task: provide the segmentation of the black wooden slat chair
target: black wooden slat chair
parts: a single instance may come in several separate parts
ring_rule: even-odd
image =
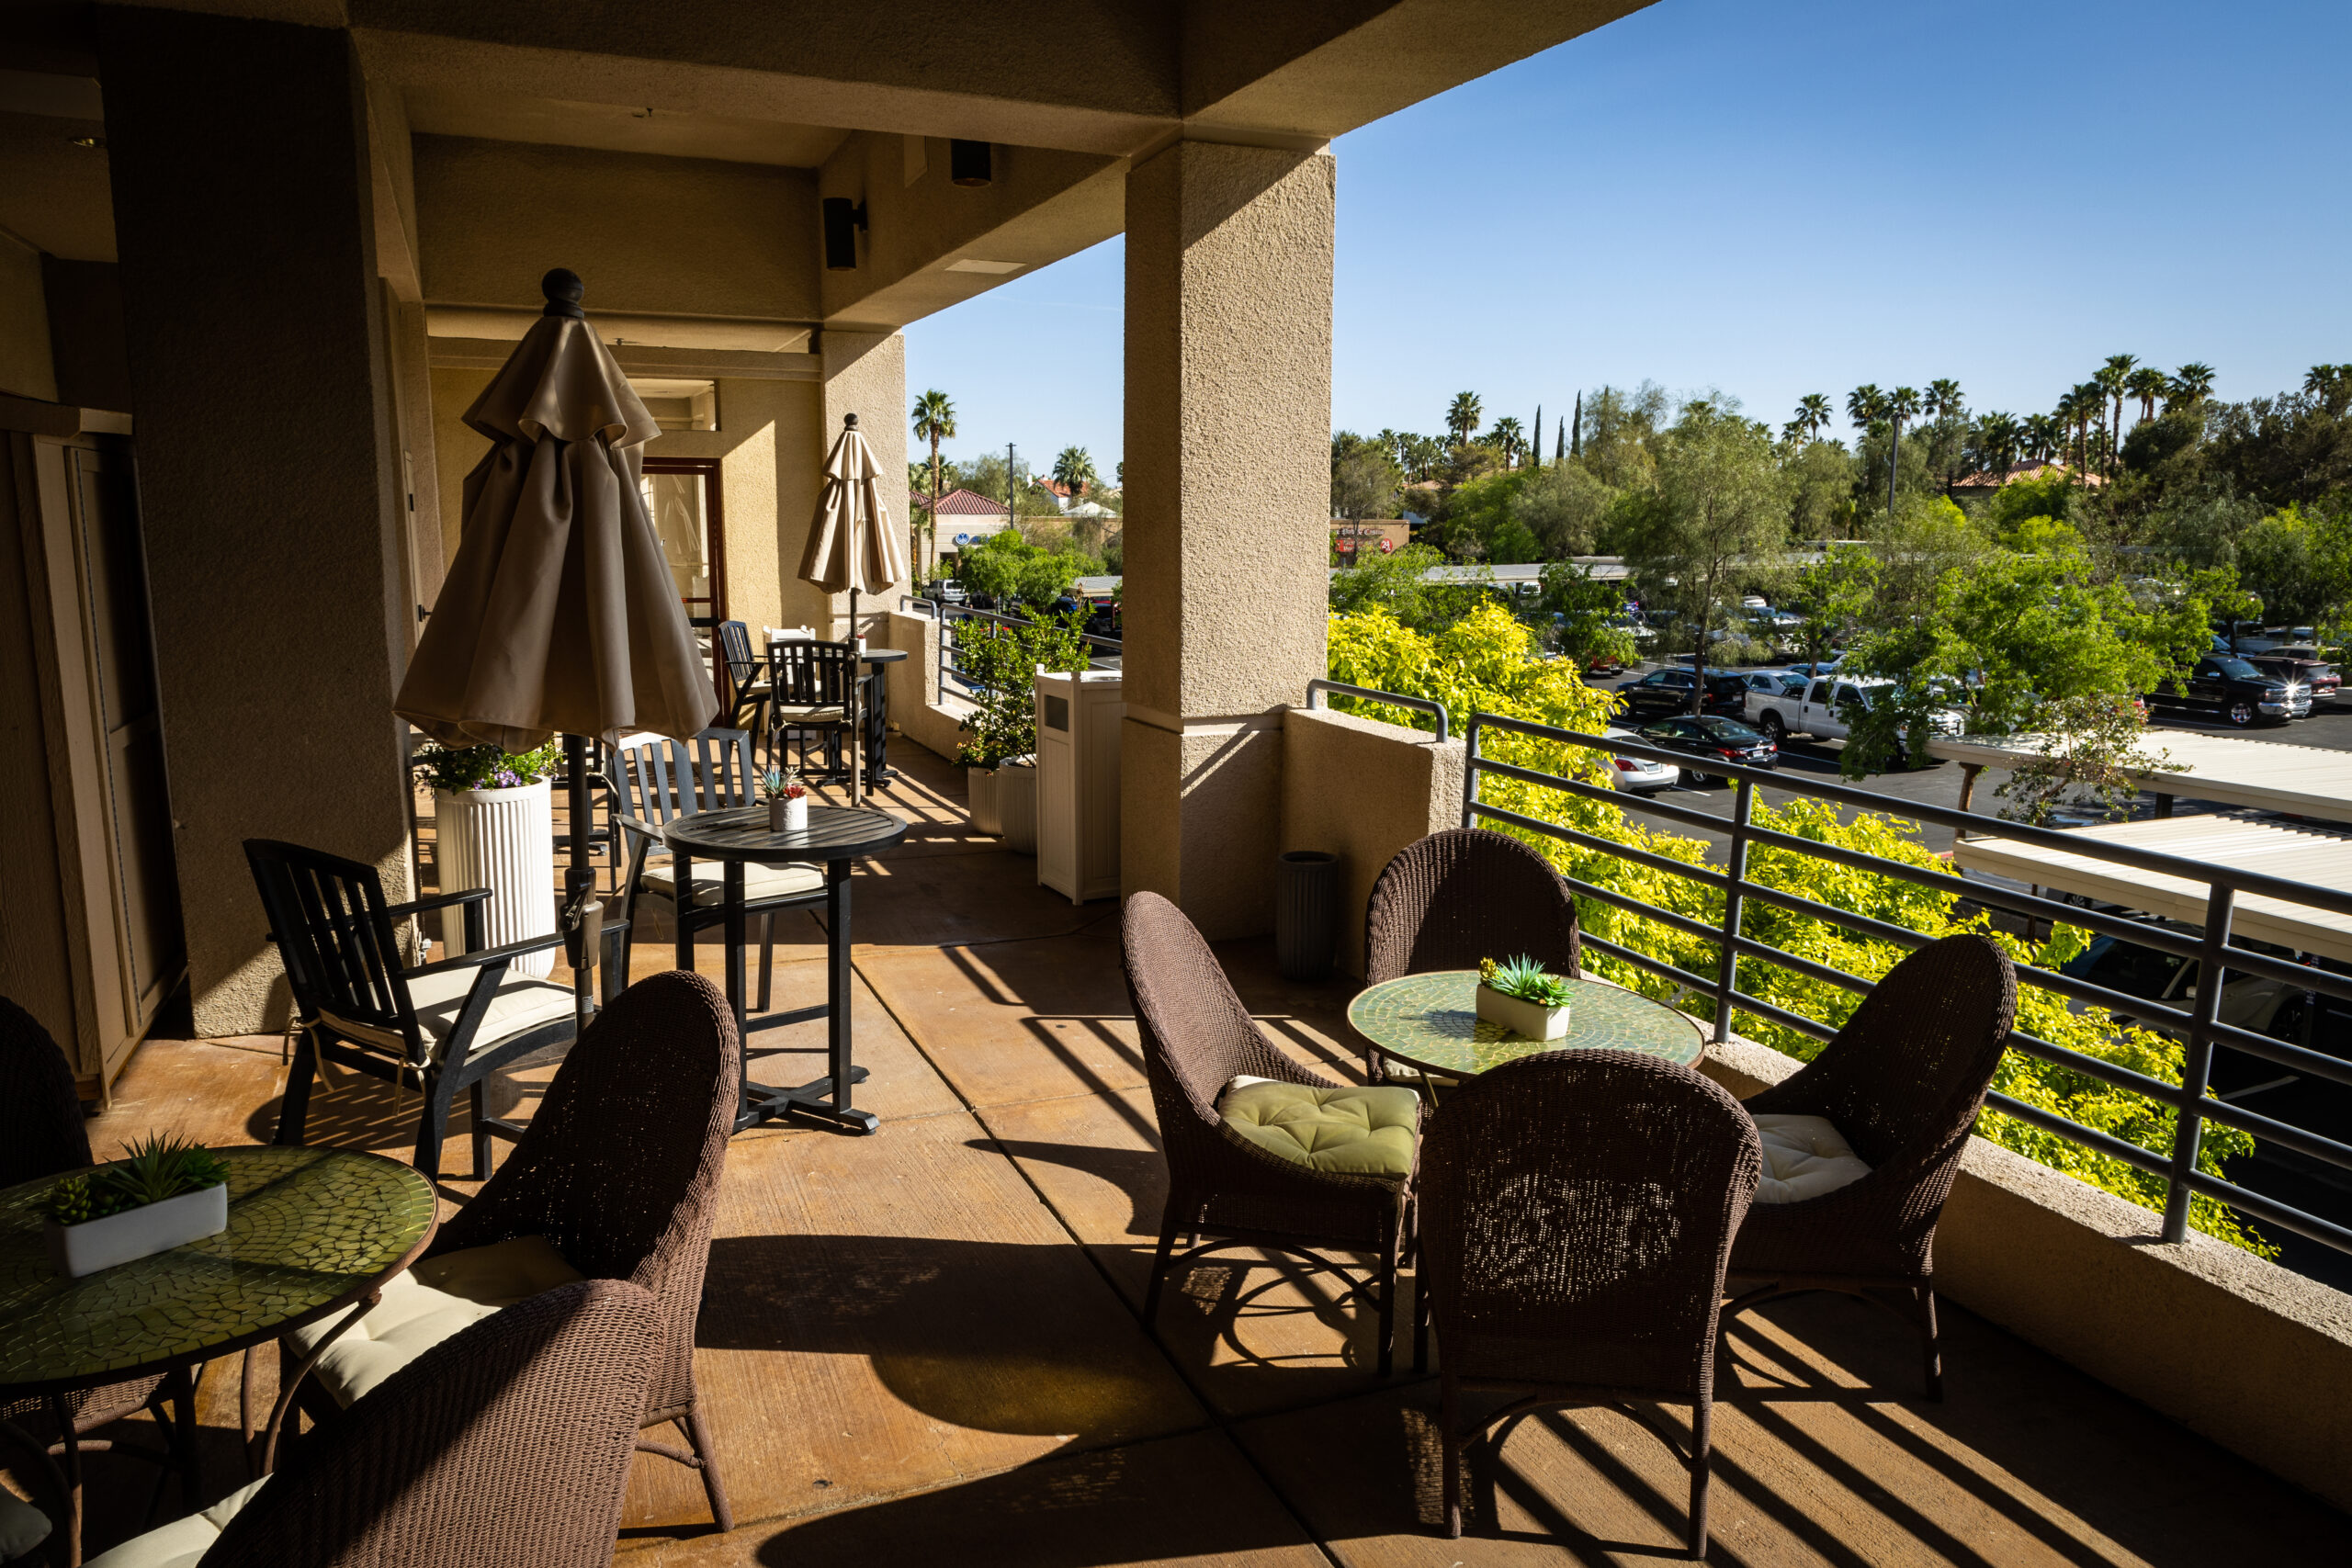
[[[741,807],[753,804],[755,773],[752,735],[740,729],[712,728],[682,742],[653,736],[633,738],[615,750],[607,773],[614,803],[614,822],[627,847],[618,897],[625,926],[621,963],[625,972],[633,947],[636,910],[640,899],[651,899],[668,908],[675,931],[689,932],[724,922],[724,864],[707,860],[694,863],[692,899],[683,907],[677,895],[673,858],[662,841],[662,827],[685,813]],[[766,1011],[771,1001],[774,918],[777,910],[821,905],[826,897],[825,868],[818,864],[744,865],[745,913],[760,918],[760,978],[756,1010]]]
[[[797,740],[804,772],[809,737],[822,736],[828,749],[828,774],[840,774],[845,763],[854,799],[861,797],[860,776],[863,694],[857,648],[854,642],[836,643],[795,639],[775,643],[771,649],[773,717],[779,739],[788,735]]]
[[[310,1093],[321,1057],[397,1085],[416,1079],[424,1099],[413,1163],[430,1179],[436,1179],[448,1115],[458,1090],[470,1091],[474,1179],[490,1175],[490,1136],[519,1137],[522,1126],[489,1116],[484,1084],[492,1075],[534,1052],[575,1037],[572,988],[529,977],[509,967],[513,959],[562,946],[559,933],[484,948],[481,907],[490,891],[474,888],[398,904],[387,902],[375,867],[285,842],[251,839],[243,844],[272,936],[285,964],[300,1032],[274,1141],[284,1145],[303,1143]],[[425,964],[404,963],[395,941],[395,922],[410,915],[451,905],[464,908],[468,953]],[[605,994],[616,990],[619,922],[605,927]]]
[[[729,620],[715,627],[718,653],[728,677],[726,727],[757,735],[763,730],[772,689],[760,655],[754,649],[745,622]]]

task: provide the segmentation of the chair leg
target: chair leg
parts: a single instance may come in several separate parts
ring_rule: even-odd
[[[277,1145],[299,1146],[303,1143],[307,1118],[307,1108],[318,1066],[315,1036],[306,1032],[293,1054],[274,1141]]]
[[[772,910],[763,914],[761,921],[761,950],[757,1007],[755,1010],[763,1013],[770,1010],[773,962],[773,942],[775,914]]]
[[[719,1472],[713,1444],[697,1404],[690,1407],[681,1421],[690,1446],[697,1458],[707,1499],[718,1532],[722,1534],[729,1532],[735,1528],[732,1512]]]
[[[487,1077],[475,1081],[469,1088],[470,1137],[474,1180],[487,1181],[492,1174],[492,1134],[489,1124]]]
[[[1463,1533],[1461,1486],[1461,1445],[1458,1380],[1451,1373],[1442,1374],[1440,1416],[1442,1475],[1442,1485],[1443,1533],[1447,1539],[1458,1539]]]
[[[1398,1258],[1399,1241],[1396,1228],[1393,1220],[1382,1252],[1376,1331],[1378,1337],[1377,1376],[1385,1379],[1393,1374],[1396,1339],[1395,1324],[1399,1275]]]
[[[1711,1399],[1703,1393],[1693,1402],[1691,1450],[1689,1461],[1691,1478],[1687,1552],[1692,1559],[1703,1559],[1707,1551],[1709,1532],[1708,1503],[1711,1471]]]
[[[424,1104],[413,1158],[414,1168],[430,1181],[440,1179],[439,1159],[456,1086],[438,1071],[426,1074],[423,1093]]]
[[[1156,1318],[1179,1226],[1180,1215],[1177,1200],[1171,1195],[1164,1213],[1162,1229],[1148,1280],[1142,1315],[1148,1332],[1155,1331]]]
[[[1915,1296],[1918,1306],[1927,1399],[1933,1402],[1942,1402],[1943,1385],[1936,1294],[1932,1282],[1915,1289]]]

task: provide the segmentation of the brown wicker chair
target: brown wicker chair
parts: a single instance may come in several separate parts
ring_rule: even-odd
[[[1407,846],[1390,861],[1376,882],[1366,908],[1366,984],[1374,985],[1409,974],[1476,968],[1482,958],[1532,954],[1555,974],[1580,976],[1580,942],[1575,906],[1565,884],[1541,854],[1519,840],[1487,829],[1453,829],[1429,835]],[[1378,1052],[1366,1049],[1366,1075],[1376,1080],[1385,1075]]]
[[[1461,1534],[1461,1392],[1465,1389],[1516,1393],[1522,1397],[1476,1426],[1476,1432],[1531,1410],[1561,1405],[1666,1399],[1690,1403],[1689,1551],[1703,1557],[1717,1315],[1727,1256],[1761,1171],[1759,1137],[1736,1099],[1692,1070],[1630,1052],[1566,1051],[1519,1058],[1462,1085],[1426,1133],[1420,1207],[1416,1359],[1426,1355],[1426,1317],[1433,1317],[1440,1349],[1445,1534]]]
[[[47,1029],[17,1003],[0,997],[0,1189],[95,1164],[71,1066]],[[192,1507],[201,1486],[193,1440],[193,1368],[74,1392],[62,1400],[75,1434],[76,1455],[68,1462],[78,1472],[80,1455],[99,1450],[130,1454],[177,1470],[184,1503]],[[68,1541],[79,1541],[74,1500],[79,1489],[56,1461],[65,1457],[62,1434],[48,1397],[0,1402],[0,1432],[47,1474],[66,1511]],[[81,1436],[144,1410],[153,1414],[166,1448],[81,1439]],[[181,1406],[176,1420],[168,1405]]]
[[[1744,1102],[1750,1115],[1817,1116],[1829,1122],[1871,1169],[1847,1185],[1794,1202],[1757,1201],[1733,1248],[1732,1271],[1741,1294],[1726,1308],[1727,1318],[1773,1297],[1807,1290],[1834,1290],[1887,1305],[1919,1329],[1928,1398],[1941,1398],[1941,1371],[1932,1263],[1933,1234],[1989,1084],[2004,1053],[2016,1008],[2016,979],[2010,961],[1990,939],[1968,934],[1942,939],[1905,957],[1881,981],[1815,1060],[1791,1077]]]
[[[1370,1253],[1377,1259],[1374,1303],[1377,1314],[1378,1370],[1384,1377],[1393,1369],[1397,1270],[1402,1239],[1408,1234],[1412,1180],[1316,1170],[1272,1153],[1227,1128],[1216,1106],[1219,1096],[1237,1075],[1333,1089],[1348,1087],[1301,1067],[1266,1039],[1245,1009],[1204,939],[1179,908],[1154,893],[1131,896],[1123,913],[1124,964],[1168,1166],[1170,1190],[1143,1311],[1149,1330],[1170,1268],[1227,1247],[1252,1246],[1297,1254],[1317,1268],[1331,1266],[1311,1248]],[[1179,1257],[1173,1252],[1180,1231],[1196,1240]]]
[[[339,1424],[296,1450],[278,1472],[199,1514],[139,1538],[95,1561],[89,1568],[144,1568],[200,1554],[200,1564],[255,1568],[604,1568],[612,1562],[631,1460],[635,1419],[660,1357],[662,1328],[656,1302],[639,1285],[600,1279],[563,1285],[513,1306],[430,1348],[371,1394],[366,1417]]]
[[[741,1056],[731,1009],[715,985],[691,973],[672,970],[645,978],[616,997],[568,1054],[516,1147],[475,1197],[443,1224],[417,1269],[431,1276],[435,1260],[526,1238],[543,1238],[582,1277],[628,1280],[654,1293],[663,1340],[646,1393],[640,1427],[676,1421],[691,1447],[640,1440],[640,1448],[699,1471],[715,1520],[722,1532],[732,1529],[731,1512],[697,1400],[692,1352],[721,1172],[738,1107]],[[305,1388],[305,1408],[334,1421],[335,1409]],[[292,1366],[324,1335],[324,1325],[311,1339],[289,1342]],[[320,1364],[334,1377],[334,1346]]]

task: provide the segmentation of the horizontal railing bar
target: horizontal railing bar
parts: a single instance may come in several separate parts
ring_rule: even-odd
[[[2231,972],[2275,979],[2295,988],[2313,991],[2340,1000],[2352,1001],[2352,977],[2341,976],[2312,964],[2301,964],[2248,951],[2233,945],[2223,948],[2223,967]]]
[[[1571,843],[1685,878],[1722,893],[1730,887],[1730,879],[1724,874],[1627,845],[1619,844],[1577,829],[1547,822],[1503,808],[1481,804],[1480,813]],[[1718,930],[1713,925],[1701,928],[1712,935]]]
[[[1726,820],[1700,810],[1654,797],[1646,797],[1581,781],[1553,775],[1482,757],[1476,765],[1482,772],[1557,790],[1624,809],[1639,810],[1702,830],[1728,832],[1731,826]]]
[[[2299,1152],[2311,1158],[2343,1168],[2352,1168],[2352,1146],[2246,1109],[2234,1102],[2208,1099],[2199,1103],[2199,1113],[2208,1121],[2225,1123]]]
[[[1325,678],[1314,678],[1307,684],[1307,707],[1319,710],[1326,705],[1315,700],[1321,694],[1335,694],[1432,714],[1437,721],[1433,739],[1440,743],[1445,743],[1450,738],[1450,719],[1444,706],[1431,700],[1337,682]]]
[[[2195,882],[2218,885],[2342,914],[2352,914],[2352,894],[2239,868],[2210,864],[2174,855],[2102,840],[2085,840],[2064,831],[1987,818],[1980,815],[1814,779],[1792,783],[1776,773],[1723,761],[1708,763],[1705,771],[1715,776],[1744,778],[1756,784],[1971,832],[1982,832],[1991,822],[2003,839],[2054,852],[2080,855]],[[1470,728],[1487,728],[1619,755],[1640,756],[1679,767],[1682,755],[1629,741],[1596,736],[1479,711],[1471,715]],[[1485,766],[1473,751],[1472,767]]]
[[[1702,940],[1716,942],[1720,934],[1716,928],[1671,911],[1660,909],[1620,892],[1600,887],[1564,874],[1563,879],[1573,894],[1587,897],[1622,909],[1638,918],[1656,921]]]
[[[1932,939],[1908,929],[1796,895],[1748,882],[1742,886],[1743,898],[1759,900],[1800,915],[1842,926],[1864,935],[1915,949],[1928,945]]]
[[[1988,1092],[1984,1101],[1986,1107],[2154,1175],[2169,1176],[2170,1158],[1997,1092]]]
[[[1735,949],[1742,958],[1753,958],[1844,988],[1867,993],[1876,983],[1740,934],[1734,940]]]
[[[1736,990],[1731,994],[1735,1009],[1797,1031],[1826,1042],[1835,1037],[1838,1030],[1818,1021],[1813,1020],[1759,998]]]
[[[2178,1086],[2124,1066],[2013,1030],[2007,1041],[2008,1048],[2178,1109],[2188,1101],[2184,1090]]]
[[[1712,994],[1715,982],[1713,977],[1698,976],[1671,964],[1608,940],[1587,933],[1580,936],[1581,945],[1595,949],[1680,985],[1699,994]]]
[[[2352,1062],[2322,1052],[2216,1021],[2209,1026],[2209,1036],[2215,1043],[2263,1060],[2338,1083],[2352,1084]]]
[[[2201,954],[2201,944],[2195,939],[2153,926],[2150,922],[2000,886],[1987,882],[1962,877],[1966,897],[1976,903],[2018,914],[2085,929],[2191,962]]]
[[[2250,1190],[2196,1170],[2182,1177],[2184,1186],[2225,1203],[2263,1223],[2291,1231],[2339,1251],[2352,1253],[2352,1230],[2310,1214]]]
[[[2018,964],[2014,965],[2018,981],[2098,1007],[2129,1014],[2134,1024],[2148,1025],[2151,1020],[2186,1029],[2195,1024],[2192,1013],[2163,1001],[2132,996],[2038,964]]]

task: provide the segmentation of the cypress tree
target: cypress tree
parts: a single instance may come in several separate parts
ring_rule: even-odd
[[[1528,462],[1531,467],[1542,465],[1541,456],[1542,406],[1539,402],[1536,408],[1534,423],[1531,428]]]
[[[1570,449],[1571,455],[1581,457],[1581,395],[1580,390],[1577,395]]]

